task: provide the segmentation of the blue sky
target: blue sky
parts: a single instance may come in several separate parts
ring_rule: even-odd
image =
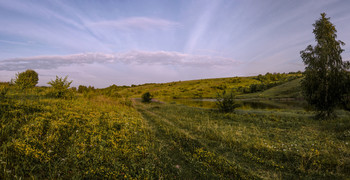
[[[240,0],[185,0],[181,1],[167,0],[108,0],[99,1],[95,0],[52,0],[48,1],[16,0],[0,0],[0,81],[9,81],[17,72],[21,72],[28,68],[33,69],[39,73],[39,85],[44,85],[56,76],[64,76],[68,75],[74,86],[81,84],[99,87],[106,87],[113,84],[124,85],[209,78],[256,75],[268,72],[287,72],[305,69],[299,53],[310,44],[314,44],[313,23],[320,17],[320,13],[325,12],[338,31],[338,39],[350,44],[350,1],[344,0]],[[342,55],[344,60],[350,60],[349,45],[344,45],[345,51]]]

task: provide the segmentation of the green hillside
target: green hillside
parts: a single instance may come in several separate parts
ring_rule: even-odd
[[[130,97],[139,98],[142,94],[146,92],[150,92],[155,98],[171,98],[175,99],[186,98],[215,98],[218,92],[227,91],[232,91],[238,95],[255,94],[263,91],[292,81],[301,77],[302,75],[299,73],[295,73],[283,74],[278,73],[270,74],[272,73],[267,73],[264,75],[245,77],[218,78],[216,79],[208,79],[185,81],[181,81],[168,83],[152,84],[147,84],[129,87],[130,88],[110,87],[103,90],[110,94],[114,94],[118,93],[118,96]],[[287,89],[294,84],[294,83],[288,85]]]
[[[246,99],[253,98],[269,98],[273,99],[286,98],[302,98],[300,82],[302,78],[298,78],[298,79],[293,80],[274,87],[273,87],[262,92],[253,93],[240,95],[238,98],[242,98]]]

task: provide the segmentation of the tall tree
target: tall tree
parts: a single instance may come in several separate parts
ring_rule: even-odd
[[[305,77],[301,83],[302,85],[304,96],[308,103],[314,107],[317,112],[317,117],[322,118],[331,118],[334,114],[334,109],[341,103],[343,96],[347,90],[345,84],[347,73],[346,74],[347,65],[348,64],[342,61],[341,54],[344,50],[340,47],[346,44],[340,40],[336,40],[337,36],[335,26],[330,22],[330,18],[327,18],[325,13],[322,13],[320,18],[313,25],[314,27],[313,32],[315,36],[315,41],[318,43],[314,47],[310,45],[304,50],[300,52],[301,56],[305,65]]]

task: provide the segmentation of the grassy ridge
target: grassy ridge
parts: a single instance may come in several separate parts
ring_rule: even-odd
[[[253,93],[240,95],[238,98],[248,99],[251,98],[271,98],[275,99],[284,98],[302,98],[302,96],[300,82],[302,78],[300,78],[287,82],[275,87],[273,87],[262,92]]]
[[[131,97],[141,97],[142,93],[149,92],[156,98],[215,98],[218,92],[225,90],[228,91],[232,91],[236,94],[244,94],[263,91],[270,88],[290,81],[298,78],[302,75],[297,73],[287,74],[271,74],[267,73],[266,75],[253,76],[249,77],[239,77],[225,78],[209,79],[186,81],[182,81],[169,83],[155,84],[147,84],[120,89],[116,89],[120,96]]]

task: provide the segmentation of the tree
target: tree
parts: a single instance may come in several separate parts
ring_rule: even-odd
[[[152,98],[152,95],[148,92],[147,92],[143,94],[142,97],[142,102],[148,103],[151,102]]]
[[[305,76],[301,83],[304,97],[309,104],[314,107],[317,112],[317,118],[329,118],[334,116],[334,109],[338,106],[347,90],[345,86],[347,63],[342,61],[341,54],[344,50],[340,47],[346,44],[340,40],[336,40],[337,36],[335,26],[330,22],[325,13],[322,13],[320,18],[313,25],[314,27],[313,32],[315,36],[315,41],[318,43],[314,47],[310,45],[304,50],[300,52],[301,56],[305,65],[306,65],[304,74]]]
[[[39,78],[38,77],[38,73],[33,70],[28,69],[28,70],[24,71],[26,72],[18,73],[16,74],[15,85],[22,89],[32,88],[35,87],[38,82]]]
[[[239,106],[235,103],[233,92],[232,94],[232,92],[228,94],[227,95],[226,91],[222,91],[224,92],[221,94],[218,93],[216,99],[216,104],[219,110],[220,111],[225,113],[232,112]]]
[[[68,76],[64,77],[66,78],[61,78],[57,76],[55,80],[51,80],[51,81],[47,83],[52,86],[52,90],[49,93],[51,96],[59,98],[67,96],[67,94],[69,91],[70,84],[73,82],[67,80]]]

